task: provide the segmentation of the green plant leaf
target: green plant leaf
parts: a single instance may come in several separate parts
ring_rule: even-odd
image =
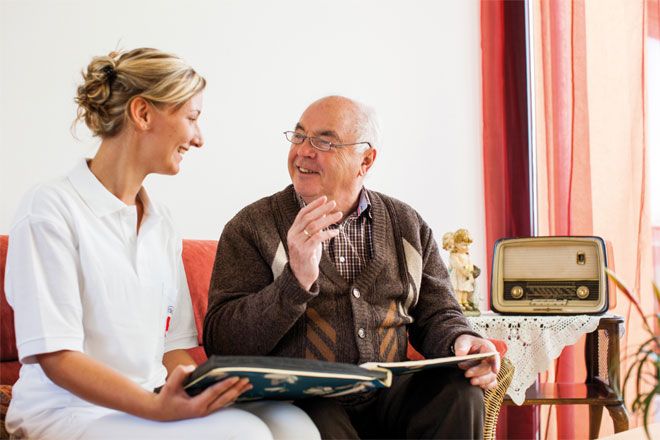
[[[607,274],[617,287],[628,299],[640,315],[644,329],[650,336],[647,340],[640,344],[636,351],[626,356],[626,358],[632,358],[632,363],[625,375],[624,384],[624,396],[630,380],[635,379],[634,389],[636,395],[631,404],[632,411],[642,413],[646,438],[651,439],[648,428],[649,418],[654,399],[660,392],[660,335],[655,333],[636,298],[620,279],[611,271],[606,269]],[[660,305],[660,288],[653,282],[653,290],[656,302]],[[660,328],[660,313],[648,314],[651,323],[656,322]],[[647,392],[641,392],[644,386],[652,388]]]
[[[657,385],[652,391],[648,393],[643,401],[642,405],[643,411],[643,420],[645,432],[648,438],[650,439],[650,433],[648,429],[650,411],[652,407],[653,400],[656,394],[660,391],[660,389]]]
[[[643,371],[644,368],[651,353],[646,353],[643,357],[639,359],[639,361],[637,365],[636,386],[637,395],[640,396],[644,394],[641,391],[642,379],[641,379]]]
[[[619,277],[611,270],[605,267],[605,271],[608,276],[615,284],[624,295],[633,305],[636,309],[642,320],[642,322],[645,328],[649,333],[653,334],[653,332],[647,321],[646,317],[639,303],[635,297]],[[654,286],[657,296],[657,288]]]

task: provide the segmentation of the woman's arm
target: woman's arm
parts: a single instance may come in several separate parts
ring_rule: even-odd
[[[179,365],[189,365],[196,366],[196,362],[192,358],[185,349],[178,349],[167,352],[163,356],[163,363],[166,368],[168,373],[168,377],[172,374],[173,370]]]
[[[65,350],[50,353],[37,355],[37,360],[46,374],[55,384],[92,403],[115,409],[144,418],[163,421],[184,419],[204,416],[231,403],[241,394],[251,388],[246,379],[229,378],[208,388],[202,393],[192,398],[182,389],[182,382],[194,367],[190,365],[177,367],[172,370],[162,390],[157,394],[145,390],[131,380],[105,365],[80,352]]]

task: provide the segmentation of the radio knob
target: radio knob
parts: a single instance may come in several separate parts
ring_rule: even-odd
[[[578,298],[581,299],[587,299],[589,295],[589,288],[585,286],[579,286],[576,292]]]
[[[511,295],[513,299],[519,299],[523,297],[524,291],[522,287],[520,286],[514,286],[511,290]]]

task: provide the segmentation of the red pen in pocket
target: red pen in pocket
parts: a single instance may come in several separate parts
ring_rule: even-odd
[[[171,321],[173,310],[173,306],[168,306],[167,313],[167,315],[165,325],[165,336],[168,333]]]

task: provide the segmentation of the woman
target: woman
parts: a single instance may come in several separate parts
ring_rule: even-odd
[[[248,381],[230,377],[195,397],[189,397],[182,388],[183,379],[194,369],[194,362],[184,349],[198,345],[193,313],[181,257],[181,241],[174,232],[168,210],[150,199],[141,184],[150,173],[176,174],[185,153],[204,144],[197,121],[202,110],[203,78],[176,56],[145,48],[94,58],[83,75],[84,83],[77,89],[78,116],[102,142],[93,159],[82,161],[65,178],[33,188],[23,199],[10,235],[6,274],[6,296],[14,310],[18,350],[22,365],[6,420],[10,433],[31,438],[206,438],[318,437],[318,431],[304,413],[293,405],[276,403],[241,405],[226,409],[239,395],[250,388]],[[152,391],[162,385],[158,395]]]

